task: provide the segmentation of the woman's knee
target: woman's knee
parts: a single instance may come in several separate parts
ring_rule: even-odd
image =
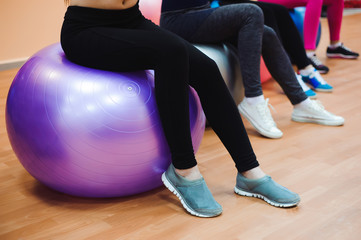
[[[258,22],[259,24],[263,24],[263,12],[261,8],[254,4],[249,3],[246,3],[242,4],[233,4],[228,6],[232,8],[233,13],[235,13],[238,17],[242,16],[243,18],[247,18],[248,22]]]
[[[263,39],[263,43],[266,44],[270,42],[271,41],[279,41],[279,40],[275,31],[271,28],[267,26],[264,26]]]
[[[250,4],[246,3],[248,4],[243,4],[247,6],[247,12],[252,16],[250,17],[259,18],[263,18],[263,12],[261,8],[254,4]]]

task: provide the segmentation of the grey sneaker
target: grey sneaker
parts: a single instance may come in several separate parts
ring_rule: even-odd
[[[283,134],[277,127],[273,119],[268,107],[268,103],[269,99],[266,99],[264,102],[253,105],[248,104],[245,98],[238,106],[239,111],[253,126],[261,135],[271,138],[282,138]]]
[[[334,126],[339,126],[344,124],[344,118],[335,115],[327,111],[319,101],[315,100],[311,100],[311,104],[306,108],[308,109],[300,108],[294,108],[292,115],[292,120],[298,122],[306,122],[319,124],[323,125]]]
[[[221,205],[216,202],[208,188],[203,177],[200,180],[190,181],[181,176],[176,173],[173,165],[171,164],[167,170],[162,176],[162,180],[165,186],[173,193],[179,198],[184,208],[191,214],[198,217],[214,217],[219,215],[222,213],[222,209]]]
[[[271,205],[278,207],[291,207],[296,206],[300,202],[300,198],[298,194],[293,192],[273,181],[270,176],[266,176],[262,178],[258,179],[248,179],[244,177],[238,172],[236,181],[236,185],[234,189],[235,193],[236,193],[242,196],[254,197],[262,199]]]

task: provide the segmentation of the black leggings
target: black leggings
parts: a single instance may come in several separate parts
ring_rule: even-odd
[[[170,149],[174,166],[179,169],[191,168],[197,164],[195,158],[190,133],[188,95],[190,85],[197,91],[204,111],[208,121],[231,155],[239,172],[247,171],[259,165],[257,161],[236,106],[222,78],[215,62],[202,53],[190,44],[177,36],[160,28],[142,16],[137,5],[129,9],[123,10],[104,10],[72,6],[68,8],[63,25],[61,37],[62,46],[67,57],[75,63],[89,67],[113,71],[133,71],[145,69],[155,69],[155,94],[164,132]]]
[[[258,6],[262,9],[264,17],[264,24],[272,28],[276,32],[282,43],[292,62],[296,65],[298,69],[302,69],[311,63],[310,62],[306,54],[304,46],[303,41],[289,13],[288,9],[282,5],[269,3],[252,1],[246,0],[221,0],[219,5],[225,5],[237,3],[249,3],[254,4]]]

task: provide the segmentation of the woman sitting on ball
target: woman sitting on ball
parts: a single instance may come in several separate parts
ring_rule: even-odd
[[[262,12],[260,8],[253,4],[233,4],[210,9],[209,0],[193,0],[191,4],[187,4],[180,0],[162,0],[162,13],[160,23],[162,27],[175,33],[193,43],[213,44],[227,42],[231,43],[237,49],[245,92],[245,98],[238,106],[240,112],[255,128],[262,135],[271,138],[279,138],[283,136],[282,130],[278,129],[269,110],[268,99],[264,99],[260,77],[260,60],[261,52],[266,65],[272,76],[280,85],[293,106],[292,120],[299,122],[308,122],[336,126],[343,125],[344,121],[342,117],[336,116],[326,111],[320,103],[309,99],[298,82],[291,63],[276,34],[270,27],[264,26]],[[252,17],[248,16],[252,12]]]
[[[66,56],[73,62],[88,67],[114,71],[132,71],[146,69],[155,69],[155,94],[164,132],[171,152],[172,164],[162,176],[163,183],[182,200],[183,205],[191,214],[201,217],[213,217],[222,214],[222,208],[214,199],[198,169],[192,145],[189,122],[189,109],[188,98],[189,86],[193,87],[197,92],[207,119],[231,155],[238,171],[236,181],[235,192],[241,195],[261,197],[270,204],[281,207],[288,207],[297,205],[300,200],[299,196],[274,182],[271,178],[262,171],[254,153],[236,106],[223,80],[215,62],[209,58],[183,39],[157,26],[144,18],[139,10],[138,0],[71,0],[65,16],[61,36],[61,43]],[[253,12],[247,13],[248,19],[254,19]]]

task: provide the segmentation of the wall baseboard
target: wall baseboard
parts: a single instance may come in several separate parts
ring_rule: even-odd
[[[28,59],[29,58],[19,58],[21,59],[17,59],[9,61],[0,61],[0,71],[2,71],[16,68],[20,68]]]

